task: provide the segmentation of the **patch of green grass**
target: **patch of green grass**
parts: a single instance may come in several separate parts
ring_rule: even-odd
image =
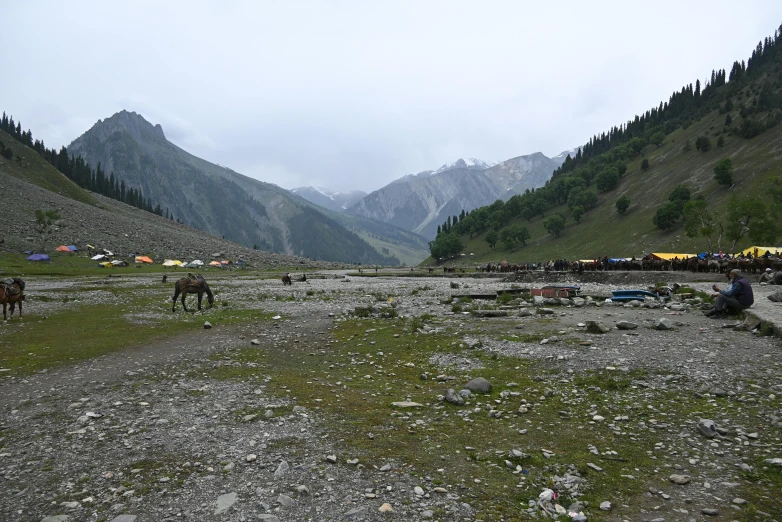
[[[104,355],[108,353],[161,340],[196,328],[201,329],[206,319],[214,325],[226,325],[252,320],[259,321],[270,320],[272,314],[263,311],[235,309],[231,307],[204,308],[201,312],[184,313],[179,304],[175,313],[170,311],[170,299],[161,307],[160,302],[168,297],[168,289],[142,287],[138,288],[117,288],[112,291],[124,304],[73,304],[59,308],[45,317],[37,316],[34,303],[46,295],[31,295],[25,306],[26,315],[22,321],[17,317],[7,323],[6,328],[19,328],[10,334],[0,337],[0,367],[12,370],[3,373],[0,377],[28,375],[42,370],[75,363]],[[69,299],[80,301],[80,291],[71,290]],[[194,300],[188,301],[194,309]],[[53,297],[50,302],[61,300]]]

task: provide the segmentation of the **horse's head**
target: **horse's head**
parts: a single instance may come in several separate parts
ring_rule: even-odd
[[[202,285],[201,286],[206,294],[207,294],[207,299],[210,308],[213,307],[214,301],[214,297],[212,292],[209,286],[203,278],[201,278]]]

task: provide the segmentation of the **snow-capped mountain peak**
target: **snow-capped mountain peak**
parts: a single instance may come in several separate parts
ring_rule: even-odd
[[[494,165],[494,163],[490,163],[474,158],[460,158],[454,162],[445,164],[433,172],[436,174],[454,169],[460,169],[483,170]]]

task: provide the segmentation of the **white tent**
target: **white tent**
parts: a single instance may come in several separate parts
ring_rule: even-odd
[[[204,262],[200,260],[194,260],[182,266],[185,267],[192,268],[196,267],[200,267],[204,265]]]
[[[95,260],[101,260],[106,258],[106,256],[102,254],[99,254],[94,256],[90,259]]]

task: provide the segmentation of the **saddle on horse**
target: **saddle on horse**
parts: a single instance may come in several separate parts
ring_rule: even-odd
[[[18,278],[7,278],[3,280],[0,280],[0,284],[4,287],[6,292],[10,295],[15,295],[23,292],[25,287],[25,283],[22,279],[17,277]]]

